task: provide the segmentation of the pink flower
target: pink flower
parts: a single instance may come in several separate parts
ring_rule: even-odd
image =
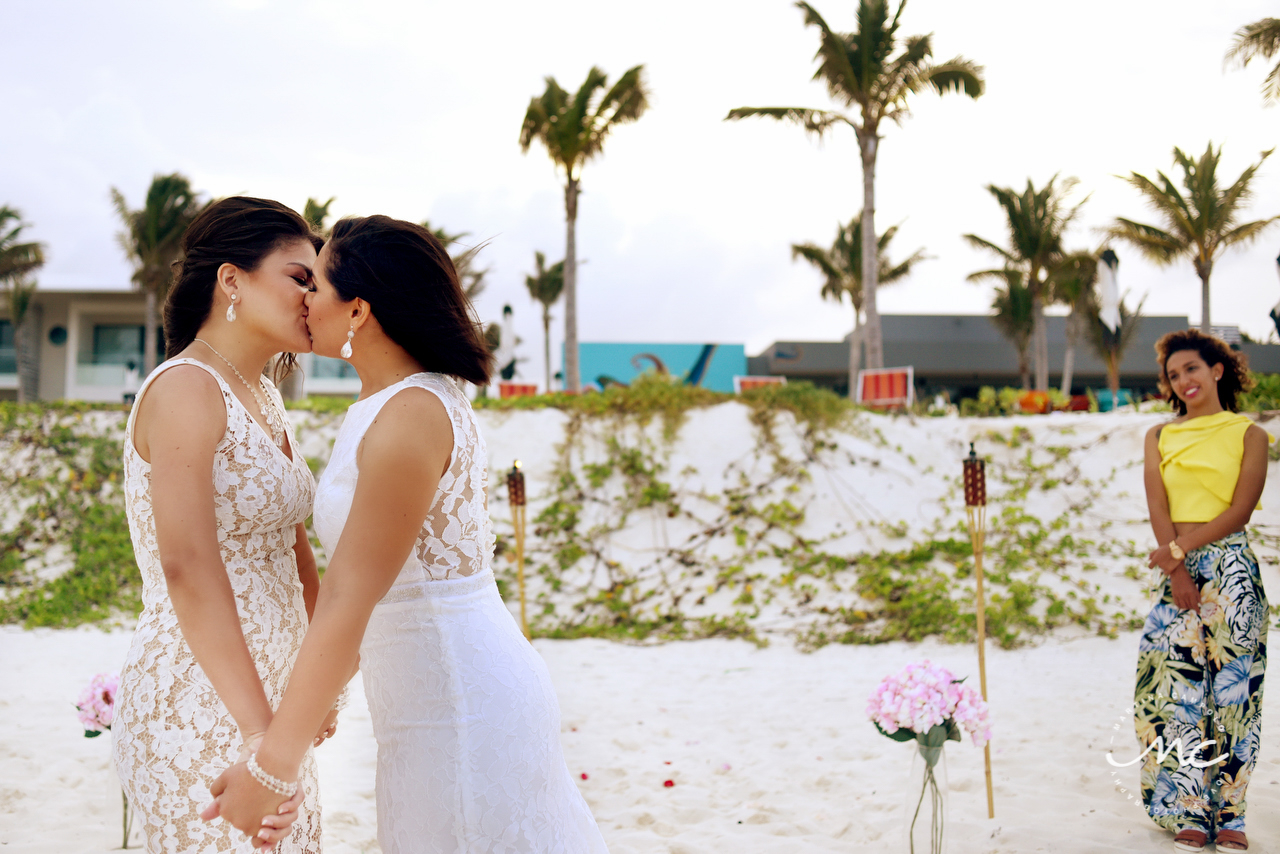
[[[969,732],[979,747],[991,739],[987,705],[977,690],[959,682],[949,670],[926,660],[906,665],[898,674],[885,677],[869,697],[866,711],[869,718],[890,735],[902,730],[915,734],[923,734],[936,725],[953,721]]]
[[[92,678],[90,683],[81,694],[76,704],[79,722],[84,726],[86,737],[92,737],[110,729],[114,719],[114,706],[120,678],[117,674],[98,674]]]

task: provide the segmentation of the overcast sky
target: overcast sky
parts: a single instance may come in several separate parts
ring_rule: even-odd
[[[523,156],[516,141],[524,110],[548,74],[573,91],[594,63],[614,77],[643,62],[653,94],[649,113],[616,133],[585,171],[579,217],[581,340],[743,342],[753,354],[774,340],[834,340],[849,331],[851,309],[818,299],[818,273],[790,260],[790,242],[831,242],[837,226],[861,208],[861,181],[854,136],[846,130],[820,146],[795,127],[760,120],[725,124],[726,111],[744,105],[832,106],[821,86],[811,81],[817,38],[791,3],[780,0],[651,0],[645,3],[200,0],[102,3],[6,0],[1,7],[6,127],[0,135],[0,201],[20,208],[49,253],[40,281],[49,286],[125,286],[131,272],[116,243],[110,186],[139,206],[152,175],[181,170],[208,196],[244,193],[275,198],[301,209],[306,197],[334,197],[338,215],[379,213],[435,223],[485,241],[490,287],[477,306],[485,319],[497,319],[505,302],[515,307],[525,377],[541,378],[541,320],[522,283],[538,248],[554,260],[563,257],[563,201],[558,177],[540,146]],[[1000,212],[983,186],[1040,184],[1056,173],[1077,177],[1087,202],[1069,243],[1082,249],[1098,244],[1097,228],[1115,216],[1152,217],[1117,174],[1169,170],[1174,145],[1198,156],[1210,140],[1223,146],[1226,183],[1274,143],[1280,108],[1264,109],[1258,88],[1267,68],[1223,69],[1223,55],[1236,28],[1275,12],[1262,1],[1082,0],[1068,4],[1002,0],[910,0],[903,34],[932,32],[938,60],[961,54],[985,66],[988,93],[980,99],[922,96],[904,126],[885,128],[877,180],[879,228],[902,222],[894,255],[923,247],[934,258],[879,296],[882,313],[986,312],[990,288],[965,283],[965,276],[994,262],[961,241],[967,231],[1004,243]],[[1280,227],[1252,247],[1230,253],[1214,272],[1213,318],[1260,337],[1275,335],[1266,312],[1280,299]],[[1147,293],[1146,313],[1199,316],[1199,286],[1189,263],[1157,269],[1121,246],[1119,279],[1133,301]],[[1250,216],[1280,214],[1280,155],[1263,166]],[[814,3],[838,31],[854,28],[852,1]]]

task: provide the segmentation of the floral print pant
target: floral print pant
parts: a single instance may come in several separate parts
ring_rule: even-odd
[[[1146,619],[1140,643],[1134,706],[1136,734],[1146,752],[1140,784],[1143,801],[1155,824],[1170,830],[1198,829],[1212,837],[1222,829],[1244,831],[1247,786],[1254,767],[1261,738],[1261,714],[1269,611],[1257,560],[1244,533],[1236,533],[1187,554],[1185,564],[1201,593],[1200,612],[1179,609],[1173,603],[1169,578],[1163,580],[1160,599]]]

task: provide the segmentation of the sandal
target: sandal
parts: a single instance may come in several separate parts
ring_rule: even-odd
[[[1241,831],[1223,829],[1219,831],[1215,840],[1215,844],[1220,851],[1248,851],[1248,842],[1245,833]]]
[[[1176,834],[1174,838],[1174,851],[1195,853],[1203,851],[1208,842],[1208,836],[1204,831],[1195,829],[1184,829]]]

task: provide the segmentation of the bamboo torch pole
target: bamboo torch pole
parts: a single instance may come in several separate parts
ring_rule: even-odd
[[[516,460],[507,477],[508,489],[508,496],[512,511],[513,525],[515,533],[516,557],[520,607],[521,628],[526,639],[530,639],[530,632],[528,627],[524,567],[524,551],[526,516],[526,504],[525,481],[520,461]]]
[[[969,457],[963,463],[965,500],[967,520],[974,555],[976,582],[976,609],[978,640],[978,657],[981,693],[984,701],[989,703],[985,667],[985,613],[983,559],[986,509],[985,472],[984,461],[978,458],[971,442]],[[991,749],[989,741],[984,749],[986,792],[989,818],[994,818],[994,807],[991,762]]]

